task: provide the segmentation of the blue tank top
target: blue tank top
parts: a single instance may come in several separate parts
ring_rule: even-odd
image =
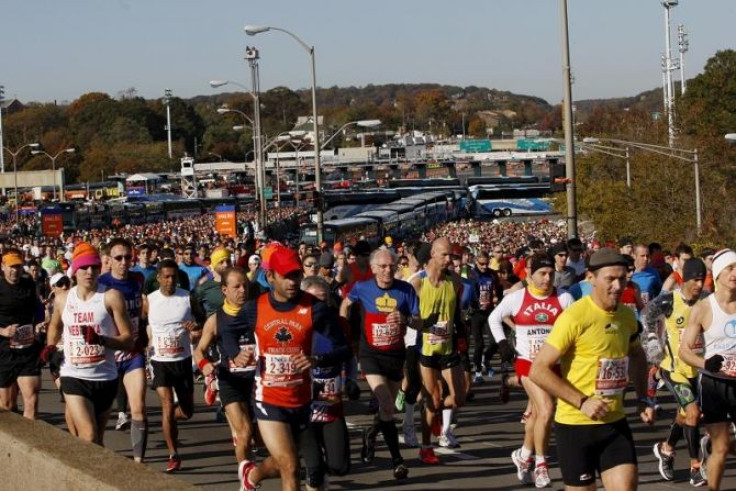
[[[124,298],[126,307],[131,324],[133,339],[137,341],[140,335],[140,323],[142,300],[142,287],[144,280],[142,273],[130,272],[127,279],[116,279],[109,273],[105,273],[99,277],[99,284],[104,286],[109,289],[114,289],[121,292]],[[122,361],[121,352],[115,354],[118,361]]]

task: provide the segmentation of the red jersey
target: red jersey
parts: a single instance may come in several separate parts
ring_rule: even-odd
[[[518,311],[513,317],[516,328],[516,348],[520,358],[533,361],[536,355],[542,347],[556,320],[563,310],[556,292],[544,299],[536,299],[525,287],[521,305]]]
[[[268,293],[257,298],[257,309],[258,313],[255,328],[257,349],[256,388],[256,401],[281,407],[294,408],[309,404],[312,399],[311,370],[297,370],[293,358],[300,354],[311,355],[313,333],[312,310],[313,296],[302,294],[298,304],[292,309],[286,312],[279,312],[271,306]]]
[[[638,312],[638,308],[636,300],[637,295],[637,287],[633,282],[629,282],[625,287],[623,291],[621,296],[620,303],[630,308],[636,313]]]
[[[342,290],[342,297],[346,298],[347,295],[351,290],[355,283],[373,278],[374,276],[372,270],[369,265],[366,271],[362,272],[355,263],[352,263],[347,265],[351,272],[351,282],[343,285]]]

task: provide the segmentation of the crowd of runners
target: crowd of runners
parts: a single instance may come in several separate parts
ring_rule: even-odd
[[[679,408],[668,433],[652,449],[663,479],[672,481],[675,449],[684,436],[690,461],[690,484],[719,490],[726,457],[733,452],[731,426],[736,411],[736,253],[728,249],[694,251],[683,243],[671,251],[621,238],[616,245],[565,238],[565,230],[550,222],[452,222],[432,229],[416,240],[371,247],[367,242],[313,246],[265,239],[251,227],[241,239],[217,236],[210,217],[105,231],[50,240],[17,231],[3,240],[0,286],[0,407],[36,418],[42,367],[47,365],[65,401],[65,420],[70,434],[101,446],[109,418],[129,432],[134,461],[145,462],[149,429],[147,388],[154,388],[162,411],[162,431],[169,454],[167,473],[186,465],[179,456],[177,422],[193,416],[195,380],[202,379],[206,404],[220,406],[230,427],[240,489],[256,489],[264,479],[281,479],[282,489],[299,489],[303,477],[307,489],[327,489],[329,477],[350,473],[350,443],[343,401],[360,397],[359,379],[367,382],[376,416],[362,433],[361,460],[373,462],[378,434],[382,435],[391,456],[390,474],[399,481],[409,478],[405,447],[417,449],[422,466],[440,464],[435,446],[456,447],[461,443],[452,430],[475,387],[499,376],[501,402],[508,401],[509,390],[522,390],[528,395],[523,442],[509,454],[520,482],[540,488],[552,486],[548,460],[550,438],[554,430],[562,481],[569,489],[595,489],[599,476],[605,489],[636,489],[638,478],[634,437],[624,414],[624,398],[635,398],[642,422],[655,421],[658,389],[670,391]]]

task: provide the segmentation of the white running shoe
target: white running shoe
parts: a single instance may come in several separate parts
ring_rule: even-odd
[[[130,424],[130,420],[125,412],[119,412],[117,422],[115,426],[115,430],[117,431],[121,431],[127,428]]]
[[[521,458],[521,447],[512,452],[511,457],[513,462],[517,469],[517,477],[522,484],[533,484],[532,475],[532,467],[534,463],[534,459],[530,457],[529,459],[525,460]]]
[[[534,472],[534,483],[536,488],[544,488],[550,486],[552,481],[549,475],[547,463],[536,465]]]
[[[449,448],[456,448],[460,446],[459,442],[453,433],[451,429],[447,430],[440,435],[438,443],[440,447]]]
[[[408,425],[405,423],[402,424],[404,440],[405,445],[410,448],[417,448],[419,445],[416,432],[414,425]]]
[[[711,452],[709,450],[710,442],[710,438],[707,434],[700,438],[700,444],[701,454],[702,458],[700,468],[701,474],[706,481],[707,479],[707,461],[709,457]]]

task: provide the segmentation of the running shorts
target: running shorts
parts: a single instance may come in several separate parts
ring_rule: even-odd
[[[404,354],[402,349],[402,356],[396,356],[384,355],[373,353],[362,353],[360,357],[360,369],[367,375],[378,375],[383,376],[395,382],[402,381],[404,374]]]
[[[700,379],[700,390],[702,418],[704,424],[711,424],[736,421],[736,380],[723,379],[701,374]]]
[[[461,364],[460,354],[455,353],[448,355],[433,355],[429,356],[420,354],[419,359],[420,365],[429,368],[440,370],[450,369]]]
[[[152,360],[151,363],[153,370],[153,381],[152,386],[155,390],[160,387],[164,387],[173,388],[178,394],[193,393],[194,381],[193,381],[192,358],[190,357],[183,360],[167,362]]]
[[[39,343],[34,343],[31,347],[19,349],[5,348],[0,351],[0,388],[6,388],[14,384],[19,377],[36,377],[41,375],[41,366],[39,358],[41,347]]]
[[[61,392],[67,396],[71,395],[80,396],[91,401],[94,408],[95,414],[100,414],[110,409],[118,391],[118,379],[107,381],[93,381],[72,377],[61,377]]]
[[[687,379],[680,375],[674,375],[670,372],[660,368],[660,375],[669,391],[674,395],[676,401],[681,409],[685,409],[688,405],[698,401],[699,397],[698,391],[699,385],[696,378]]]

